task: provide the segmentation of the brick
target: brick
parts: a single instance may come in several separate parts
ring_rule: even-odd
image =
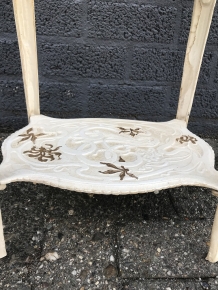
[[[37,34],[46,35],[72,36],[76,37],[80,37],[82,32],[83,24],[82,18],[84,13],[83,10],[83,2],[75,0],[73,1],[65,0],[61,1],[55,1],[49,0],[45,1],[39,0],[35,0],[35,10],[36,18]],[[2,0],[0,4],[0,32],[7,32],[14,33],[16,29],[15,28],[13,9],[12,1]]]
[[[14,114],[14,112],[12,111],[8,111],[6,112],[7,116],[2,116],[2,114],[0,114],[0,130],[2,133],[5,132],[7,133],[16,131],[16,130],[20,129],[28,124],[28,121],[27,114],[23,113],[19,115]]]
[[[214,119],[218,118],[218,97],[217,90],[215,89],[201,89],[199,88],[196,90],[190,117],[191,116],[193,118],[197,118]],[[179,90],[178,88],[174,89],[173,87],[170,103],[170,112],[175,113],[177,109],[177,101],[179,97]]]
[[[2,39],[0,39],[0,64],[1,62],[0,69],[0,74],[7,75],[13,75],[20,76],[21,74],[21,66],[20,62],[19,51],[17,43],[17,41],[8,40]]]
[[[0,107],[2,111],[20,111],[25,112],[26,110],[25,98],[24,93],[23,84],[20,80],[20,82],[13,82],[1,81],[0,84]]]
[[[174,33],[177,10],[175,7],[168,7],[126,3],[122,2],[117,3],[98,1],[93,1],[89,1],[88,14],[88,21],[89,25],[88,36],[93,38],[110,39],[124,39],[137,41],[141,41],[163,43],[168,43],[172,42]]]
[[[191,112],[188,124],[188,129],[194,133],[201,136],[205,137],[209,137],[213,136],[213,138],[218,137],[218,98],[216,89],[205,89],[197,88],[195,95]],[[179,85],[177,88],[173,87],[169,105],[169,111],[171,118],[175,118],[179,96]]]
[[[83,1],[71,0],[73,1],[66,0],[58,1],[48,0],[46,1],[40,0],[36,1],[35,0],[36,17],[37,29],[37,33],[43,35],[48,35],[69,36],[80,37],[82,32],[83,22],[82,18],[83,16],[83,4],[82,6]]]
[[[15,25],[13,11],[12,1],[6,0],[1,0],[0,3],[0,32],[7,32],[14,33],[15,31]]]
[[[51,113],[57,117],[61,114],[68,114],[73,118],[78,117],[82,117],[81,111],[84,105],[83,103],[85,98],[82,92],[82,88],[77,85],[61,83],[40,83],[40,101],[41,113],[47,114]],[[22,112],[26,115],[26,108],[23,84],[22,82],[14,82],[0,81],[0,107],[2,111],[12,111],[15,113]]]
[[[157,49],[150,49],[138,47],[135,47],[133,54],[132,64],[131,69],[131,79],[136,80],[161,81],[181,81],[182,75],[185,52],[177,50]],[[201,72],[199,79],[202,83],[207,83],[209,79],[210,75],[210,66],[212,59],[212,53],[209,52],[204,55]]]
[[[41,64],[43,75],[52,76],[76,76],[98,78],[114,78],[118,79],[123,78],[124,74],[124,68],[126,53],[126,49],[122,47],[108,46],[81,45],[77,44],[73,46],[58,44],[45,43],[40,46],[40,51],[42,59]]]
[[[198,89],[195,94],[192,111],[191,113],[192,117],[197,117],[211,119],[209,118],[215,119],[213,118],[218,118],[218,97],[217,90]]]
[[[215,70],[215,78],[214,80],[216,87],[218,83],[218,65],[217,63]]]
[[[168,100],[165,92],[162,87],[157,88],[153,88],[128,86],[115,86],[111,85],[94,86],[94,85],[90,87],[89,94],[89,101],[88,105],[89,113],[94,117],[120,117],[124,118],[137,119],[143,119],[147,120],[152,118],[160,120],[161,118],[165,117]]]
[[[192,13],[192,7],[189,8],[185,7],[187,8],[183,8],[182,14],[182,18],[180,32],[179,42],[182,44],[186,44],[187,42],[190,29]],[[213,17],[208,38],[207,43],[210,44],[218,44],[218,6],[215,7],[215,8]]]
[[[82,92],[82,87],[70,83],[64,84],[66,83],[41,83],[40,86],[40,99],[41,113],[45,114],[49,112],[55,113],[58,118],[58,112],[63,115],[69,114],[73,118],[83,117],[82,112],[83,104],[85,97]]]
[[[179,43],[184,44],[188,43],[187,42],[190,29],[192,13],[192,9],[191,7],[187,8],[183,8],[182,13],[181,24],[179,38]]]
[[[196,119],[191,116],[189,120],[188,127],[189,130],[194,133],[205,138],[207,137],[218,138],[218,118],[214,119],[198,118]]]
[[[138,80],[162,81],[177,81],[181,79],[182,73],[182,68],[184,57],[184,52],[180,51],[173,51],[162,49],[152,49],[142,48],[136,47],[134,50],[133,55],[131,77],[131,79]]]

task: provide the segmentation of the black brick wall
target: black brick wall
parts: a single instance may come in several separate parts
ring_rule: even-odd
[[[112,117],[163,121],[173,119],[176,114],[183,63],[190,24],[193,0],[59,0],[35,0],[39,67],[41,113],[51,116],[64,118],[85,117]],[[12,8],[12,0],[1,0],[0,5],[0,131],[11,131],[26,125],[27,121],[19,55]],[[189,128],[198,134],[205,136],[218,136],[218,11],[217,4],[201,70],[189,124]]]

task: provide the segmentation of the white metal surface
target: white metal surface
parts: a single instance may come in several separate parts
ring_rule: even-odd
[[[204,141],[186,129],[186,122],[175,119],[169,122],[157,123],[129,120],[107,119],[54,119],[40,115],[31,117],[31,121],[29,125],[8,137],[3,145],[4,160],[0,168],[0,183],[5,184],[15,181],[27,181],[38,182],[72,190],[91,193],[120,194],[146,192],[188,184],[206,186],[218,189],[218,174],[214,169],[214,154],[212,148]]]

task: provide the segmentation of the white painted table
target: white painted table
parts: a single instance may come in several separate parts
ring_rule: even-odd
[[[185,60],[177,114],[176,119],[168,122],[156,123],[142,121],[111,119],[55,119],[40,115],[35,23],[34,10],[34,0],[13,0],[14,9],[21,59],[28,115],[30,119],[29,125],[14,133],[5,140],[2,147],[3,161],[0,167],[0,189],[4,189],[7,183],[18,181],[28,181],[50,185],[80,192],[104,194],[122,194],[143,193],[184,185],[195,185],[209,187],[218,191],[218,173],[214,168],[214,153],[211,147],[204,141],[187,129],[187,124],[192,105],[194,94],[211,21],[216,0],[195,0],[192,20]],[[210,262],[218,262],[218,209],[213,226],[210,248],[207,258]],[[0,213],[0,257],[6,256],[2,222]]]
[[[176,119],[168,122],[158,123],[128,120],[110,119],[76,119],[68,120],[51,118],[40,115],[32,117],[29,125],[13,134],[3,143],[4,160],[0,168],[0,181],[5,184],[17,181],[29,181],[46,184],[66,189],[91,193],[112,194],[126,194],[153,191],[183,185],[193,185],[208,186],[218,190],[218,173],[214,168],[214,153],[212,149],[206,142],[187,130],[185,122]]]

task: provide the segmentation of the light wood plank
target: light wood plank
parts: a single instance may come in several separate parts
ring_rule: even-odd
[[[181,85],[179,101],[177,113],[177,119],[186,121],[187,124],[192,106],[193,100],[198,78],[203,55],[213,14],[214,7],[216,3],[216,0],[195,0],[189,37],[187,47],[184,65],[182,81]]]
[[[28,116],[29,117],[33,115],[40,115],[39,96],[38,71],[37,51],[36,42],[35,16],[34,7],[34,0],[13,0],[13,3],[15,19],[20,53],[24,86]]]

